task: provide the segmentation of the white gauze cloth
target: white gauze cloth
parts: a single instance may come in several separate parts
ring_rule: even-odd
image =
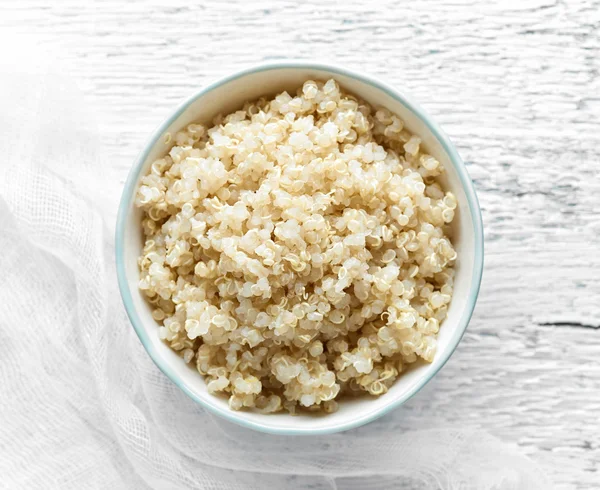
[[[431,428],[436,414],[424,414],[422,423],[408,431],[399,430],[393,416],[360,429],[339,434],[314,437],[271,436],[242,429],[212,416],[180,392],[155,366],[144,351],[126,317],[116,285],[110,213],[104,215],[103,186],[120,187],[120,182],[103,179],[111,154],[103,154],[91,121],[95,113],[87,111],[71,82],[28,60],[26,70],[20,63],[4,64],[0,72],[0,157],[0,303],[3,307],[0,316],[0,488],[19,489],[248,489],[495,489],[547,489],[551,487],[535,464],[508,445],[481,431]]]

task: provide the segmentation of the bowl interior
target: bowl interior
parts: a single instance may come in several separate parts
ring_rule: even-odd
[[[209,87],[183,106],[155,133],[129,178],[122,201],[117,234],[117,257],[120,284],[126,307],[136,330],[148,352],[161,369],[191,397],[213,411],[231,420],[256,429],[279,433],[307,433],[330,432],[360,425],[369,421],[403,402],[419,390],[444,364],[458,343],[470,318],[477,294],[481,272],[482,249],[479,211],[473,190],[463,165],[447,140],[413,103],[377,82],[331,68],[297,65],[299,66],[267,67],[237,75]],[[226,400],[210,395],[201,376],[159,339],[155,320],[151,317],[151,310],[137,287],[139,276],[137,260],[143,245],[140,228],[141,214],[132,203],[139,178],[147,172],[151,163],[165,154],[168,148],[164,141],[165,132],[174,132],[192,122],[209,123],[217,113],[228,113],[240,108],[245,101],[276,94],[284,90],[293,93],[308,79],[326,80],[333,77],[347,90],[365,100],[375,107],[385,107],[400,116],[409,130],[420,136],[427,151],[440,161],[446,169],[442,183],[457,196],[459,211],[453,225],[453,239],[458,255],[454,293],[447,318],[443,323],[438,336],[439,346],[433,363],[419,365],[400,376],[386,395],[374,398],[368,396],[343,401],[338,412],[324,416],[314,415],[291,416],[286,413],[266,415],[246,411],[236,412],[229,410]]]

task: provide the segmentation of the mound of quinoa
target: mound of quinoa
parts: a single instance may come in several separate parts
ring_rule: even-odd
[[[455,196],[443,190],[435,178],[444,170],[437,160],[423,151],[420,139],[403,128],[403,121],[385,109],[377,110],[343,91],[333,79],[324,83],[307,80],[294,97],[285,92],[272,99],[246,103],[242,110],[214,119],[211,129],[195,123],[167,138],[168,154],[151,165],[136,194],[136,205],[142,209],[145,244],[140,260],[140,287],[152,306],[160,338],[205,376],[209,393],[227,395],[231,409],[251,407],[267,414],[284,409],[294,414],[299,407],[333,412],[341,394],[384,394],[406,366],[420,358],[431,362],[436,352],[436,336],[451,301],[456,253],[448,236],[457,204]]]

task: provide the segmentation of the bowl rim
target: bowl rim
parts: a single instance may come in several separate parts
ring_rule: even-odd
[[[462,338],[473,313],[480,288],[483,270],[484,247],[482,215],[472,181],[462,160],[452,142],[432,118],[410,97],[375,77],[332,64],[297,60],[283,60],[259,64],[218,79],[197,91],[180,105],[173,113],[162,122],[147,141],[128,174],[119,205],[116,222],[115,239],[116,270],[120,293],[129,319],[144,348],[154,363],[174,384],[199,405],[213,413],[235,424],[262,432],[279,435],[311,435],[328,434],[347,430],[367,424],[397,408],[421,390],[441,369],[452,355]],[[136,311],[126,275],[124,256],[125,225],[129,214],[143,165],[150,152],[170,125],[198,98],[227,83],[251,74],[281,69],[314,69],[348,77],[372,86],[397,100],[422,121],[442,146],[456,170],[468,201],[474,233],[475,248],[473,273],[465,307],[459,320],[456,330],[437,367],[412,388],[390,403],[362,415],[334,425],[314,428],[274,427],[244,418],[234,411],[209,404],[181,382],[177,373],[170,368],[151,342]]]

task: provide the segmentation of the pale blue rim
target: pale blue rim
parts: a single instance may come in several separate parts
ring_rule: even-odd
[[[124,187],[117,215],[115,239],[116,266],[119,288],[127,314],[141,342],[153,361],[164,374],[190,398],[211,412],[235,424],[262,432],[279,435],[312,435],[327,434],[344,431],[364,425],[383,416],[401,405],[413,396],[435,376],[446,363],[460,342],[472,316],[480,288],[483,270],[484,252],[483,224],[479,203],[471,180],[464,163],[449,138],[424,110],[409,97],[376,78],[333,65],[300,61],[280,61],[254,66],[218,80],[197,92],[178,107],[172,115],[164,121],[152,135],[130,171]],[[178,375],[169,368],[154,348],[142,326],[142,322],[135,309],[131,292],[127,282],[124,260],[124,245],[125,225],[128,213],[132,206],[142,167],[151,150],[169,126],[199,97],[226,83],[253,73],[283,69],[310,69],[324,71],[356,79],[380,90],[397,100],[423,121],[445,150],[457,172],[467,198],[474,229],[474,266],[471,286],[466,306],[451,344],[437,368],[401,397],[390,404],[344,423],[320,428],[281,428],[266,426],[256,422],[238,418],[235,412],[208,404],[180,382]]]

